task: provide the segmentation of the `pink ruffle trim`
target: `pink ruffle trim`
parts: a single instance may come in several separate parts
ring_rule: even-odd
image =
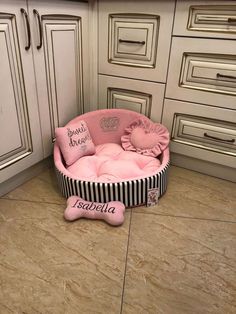
[[[136,152],[147,156],[156,157],[158,156],[165,150],[169,143],[169,133],[166,127],[159,123],[153,123],[153,122],[141,119],[138,119],[131,123],[130,126],[125,129],[125,134],[121,138],[122,147],[127,151],[134,151]],[[139,128],[140,128],[144,130],[146,134],[153,133],[157,134],[156,135],[156,143],[153,147],[149,148],[146,148],[136,147],[132,144],[131,139],[132,133],[134,129]],[[145,134],[143,139],[144,141],[145,139]]]

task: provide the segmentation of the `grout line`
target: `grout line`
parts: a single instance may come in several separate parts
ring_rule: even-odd
[[[131,208],[130,215],[129,231],[128,235],[127,248],[126,252],[125,265],[123,281],[123,286],[122,290],[121,303],[120,314],[122,314],[123,308],[124,293],[126,277],[127,266],[128,254],[129,249],[130,235],[131,226],[132,216],[132,212],[133,212]]]
[[[15,201],[27,202],[32,203],[44,204],[59,205],[66,205],[66,202],[65,204],[61,203],[57,203],[44,201],[26,200],[28,199],[17,199],[11,198],[1,197],[0,200]]]
[[[144,212],[135,212],[132,214],[141,214],[148,215],[161,216],[174,218],[178,218],[189,219],[195,220],[212,221],[219,222],[230,223],[235,224],[236,222],[236,221],[232,221],[216,219],[205,218],[197,217],[183,216],[167,214],[158,213]]]

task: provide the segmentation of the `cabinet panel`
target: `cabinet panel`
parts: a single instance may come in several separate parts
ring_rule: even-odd
[[[166,95],[169,98],[198,102],[210,105],[234,109],[236,108],[236,95],[235,91],[236,87],[236,59],[235,55],[236,43],[233,41],[226,41],[222,44],[221,40],[212,39],[210,45],[208,39],[174,38],[172,43],[172,47]]]
[[[32,23],[32,27],[34,31],[34,53],[37,83],[39,102],[41,122],[43,126],[44,157],[48,156],[52,151],[52,144],[54,140],[54,131],[56,127],[63,126],[70,120],[84,111],[84,106],[87,100],[88,74],[86,59],[88,50],[87,47],[87,26],[88,4],[68,1],[62,1],[58,3],[55,1],[41,3],[37,1],[30,1],[30,8]],[[37,16],[34,13],[36,9],[41,18],[42,32],[42,49],[36,49],[40,39],[39,36]]]
[[[0,170],[8,166],[20,159],[32,153],[32,147],[29,129],[30,129],[27,113],[26,99],[23,87],[23,74],[19,66],[21,65],[19,49],[19,45],[17,41],[17,30],[16,19],[14,15],[8,14],[0,13],[0,18],[1,22],[0,27],[0,44],[1,48],[0,67],[0,88],[1,110],[0,118],[1,134],[0,159]]]
[[[39,161],[43,158],[41,137],[38,108],[37,103],[37,96],[35,83],[32,53],[30,49],[25,49],[28,43],[28,39],[26,27],[26,17],[21,12],[22,7],[27,13],[26,1],[21,0],[3,1],[0,4],[0,45],[1,49],[0,58],[0,156],[0,183],[5,181],[10,178]]]
[[[235,1],[210,1],[208,0],[203,2],[198,0],[177,0],[176,12],[174,30],[174,35],[206,37],[227,38],[231,39],[236,38],[236,8]]]
[[[222,108],[215,108],[208,106],[180,101],[169,100],[165,100],[163,115],[163,124],[166,125],[170,132],[171,136],[171,151],[178,154],[187,156],[234,168],[236,168],[235,158],[236,154],[236,111]]]
[[[79,18],[66,16],[48,15],[43,15],[42,17],[43,35],[46,67],[47,79],[47,87],[49,99],[49,103],[51,123],[51,140],[54,140],[54,131],[55,127],[62,126],[79,113],[83,111],[82,67],[81,34],[81,19]]]
[[[104,74],[124,77],[159,82],[166,82],[166,77],[169,52],[175,2],[170,0],[150,1],[147,2],[139,1],[134,2],[130,0],[126,1],[119,1],[101,0],[99,3],[99,30],[98,34],[99,52],[99,73]]]
[[[111,77],[103,75],[99,75],[99,108],[115,108],[132,110],[143,114],[150,118],[156,122],[160,122],[161,118],[162,109],[164,94],[164,84],[153,83],[149,82],[142,82],[140,85],[140,82],[136,80],[126,79],[115,77]]]
[[[107,93],[107,108],[112,108],[123,109],[132,110],[138,112],[147,116],[150,117],[152,102],[152,95],[144,93],[141,93],[137,91],[115,88],[108,88]]]
[[[236,93],[236,57],[233,55],[218,54],[190,53],[184,53],[182,61],[182,66],[180,80],[180,86],[182,87],[195,89],[202,90],[212,91],[216,93],[235,95]]]
[[[221,152],[225,154],[230,155],[236,156],[236,124],[231,123],[223,121],[202,117],[198,117],[190,115],[184,114],[180,114],[176,113],[173,120],[172,141],[185,144],[196,147],[201,147],[212,151]]]
[[[109,14],[109,61],[111,63],[127,65],[139,67],[149,67],[154,68],[156,65],[156,55],[158,36],[159,25],[160,17],[158,16],[144,14],[142,15],[134,14],[136,15],[128,14]]]

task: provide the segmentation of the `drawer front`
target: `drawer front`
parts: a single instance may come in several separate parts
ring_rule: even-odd
[[[180,101],[169,100],[165,100],[162,124],[167,126],[171,134],[171,150],[176,153],[183,155],[216,163],[231,167],[236,168],[236,112],[233,110],[218,108],[213,108],[208,106]]]
[[[107,108],[111,108],[124,109],[133,110],[137,112],[141,113],[149,117],[150,117],[151,112],[152,100],[152,95],[135,91],[120,88],[116,88],[108,87],[107,90]]]
[[[138,81],[129,79],[125,79],[116,77],[112,77],[103,75],[99,75],[99,109],[111,108],[126,109],[135,111],[145,115],[150,118],[154,121],[159,122],[161,118],[161,114],[163,105],[164,91],[165,86],[162,84],[147,82],[142,82],[142,84]]]
[[[225,55],[213,54],[191,53],[184,53],[182,60],[182,66],[179,85],[182,87],[195,89],[202,90],[210,90],[216,93],[220,93],[224,94],[235,95],[236,93],[236,55]]]
[[[172,140],[176,142],[183,143],[189,145],[206,149],[231,155],[236,156],[236,124],[210,119],[183,114],[176,113],[173,119]]]
[[[226,41],[214,40],[212,39],[210,45],[208,39],[174,38],[173,41],[170,63],[170,68],[167,85],[167,97],[190,101],[203,103],[216,106],[236,109],[236,57],[235,53],[236,49],[236,43],[233,41]]]
[[[177,2],[175,22],[174,35],[195,36],[207,37],[228,38],[236,38],[236,5],[235,1],[213,1],[215,2],[209,1],[190,1],[181,0]]]
[[[154,68],[156,64],[156,59],[157,43],[160,17],[151,15],[113,14],[109,15],[109,62],[117,64],[134,66],[137,67],[149,67]]]
[[[152,81],[159,82],[166,82],[166,78],[168,61],[168,55],[170,47],[171,33],[174,11],[174,2],[170,0],[146,3],[139,1],[134,4],[133,1],[115,1],[101,0],[99,3],[99,35],[98,39],[99,49],[99,74],[105,74]]]

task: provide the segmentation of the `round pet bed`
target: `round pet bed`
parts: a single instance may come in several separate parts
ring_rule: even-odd
[[[169,165],[169,149],[167,146],[158,158],[158,163],[150,157],[139,155],[138,159],[133,155],[137,153],[123,151],[121,147],[121,137],[125,134],[125,130],[134,120],[150,121],[148,118],[141,114],[132,111],[120,109],[107,109],[89,112],[79,116],[69,122],[66,127],[85,120],[91,136],[96,148],[95,153],[91,156],[83,157],[68,167],[65,163],[57,141],[54,146],[54,160],[59,187],[63,195],[67,198],[73,195],[77,195],[88,201],[97,202],[122,201],[128,207],[137,206],[147,204],[148,198],[148,191],[152,189],[159,189],[159,197],[163,195],[167,187],[167,177]],[[115,164],[126,167],[128,169],[137,169],[134,176],[126,177],[126,173]],[[101,167],[104,157],[107,162],[106,169]],[[122,176],[116,181],[117,175]]]

